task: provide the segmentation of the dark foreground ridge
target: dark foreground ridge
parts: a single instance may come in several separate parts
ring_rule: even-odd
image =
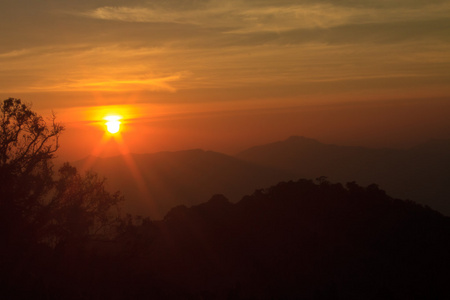
[[[316,182],[302,179],[296,182],[283,182],[264,190],[258,190],[233,205],[222,195],[214,195],[209,202],[188,208],[182,205],[172,209],[162,221],[141,220],[137,223],[130,219],[116,239],[105,241],[88,241],[62,253],[44,247],[33,254],[34,259],[28,261],[29,265],[21,274],[17,274],[4,291],[11,295],[45,299],[358,299],[445,299],[448,294],[448,271],[450,267],[450,220],[439,213],[415,203],[391,198],[375,185],[363,187],[351,182],[345,186],[320,179]]]

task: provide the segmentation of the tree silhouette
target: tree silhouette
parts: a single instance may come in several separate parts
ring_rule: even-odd
[[[119,193],[111,194],[105,190],[105,180],[93,173],[79,174],[76,169],[67,163],[62,166],[56,175],[53,169],[53,159],[59,147],[58,139],[64,128],[60,123],[56,122],[54,114],[47,120],[31,110],[30,106],[17,99],[10,98],[2,102],[0,109],[0,240],[2,244],[0,259],[0,267],[2,271],[0,282],[8,288],[25,285],[31,275],[36,276],[36,272],[31,270],[41,261],[56,249],[59,254],[70,255],[67,249],[83,249],[85,242],[91,239],[110,236],[119,221],[118,203],[123,199]]]
[[[59,178],[55,183],[55,193],[50,203],[52,206],[52,214],[45,232],[47,234],[46,238],[51,241],[53,245],[58,246],[65,245],[69,243],[71,247],[78,243],[85,241],[89,239],[111,237],[114,233],[115,228],[120,222],[120,218],[118,205],[123,199],[119,192],[112,194],[106,191],[105,186],[106,178],[101,179],[96,173],[88,172],[82,177],[74,167],[66,163],[59,170]]]
[[[29,106],[17,99],[10,98],[3,101],[0,110],[0,206],[1,232],[3,241],[21,243],[35,239],[34,223],[39,222],[39,215],[45,205],[46,197],[53,185],[51,160],[59,147],[58,140],[60,134],[63,130],[63,126],[55,121],[55,115],[50,120],[50,125],[40,116],[31,110]]]

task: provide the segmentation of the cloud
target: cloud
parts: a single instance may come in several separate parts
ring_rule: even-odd
[[[97,19],[128,22],[151,23],[166,23],[191,24],[211,28],[218,27],[225,28],[225,31],[231,33],[268,32],[283,32],[297,29],[328,28],[349,24],[385,23],[445,18],[450,14],[450,3],[431,4],[408,8],[384,5],[377,6],[345,6],[324,2],[297,4],[293,2],[288,5],[267,5],[261,6],[255,5],[251,2],[237,1],[212,1],[207,5],[180,10],[175,7],[128,7],[124,6],[114,7],[110,6],[100,7],[81,14],[85,16]]]
[[[98,19],[131,22],[177,22],[177,18],[176,14],[164,13],[158,12],[158,11],[146,8],[130,7],[101,7],[89,12],[83,14],[87,16]]]
[[[3,53],[0,53],[0,59],[5,59],[16,58],[29,54],[31,51],[27,49],[22,49],[18,50],[15,50]]]
[[[83,80],[71,85],[73,87],[76,89],[88,90],[93,89],[93,90],[110,91],[125,91],[134,90],[157,91],[165,91],[174,92],[177,90],[170,83],[181,79],[181,74],[176,74],[168,76],[156,78],[154,77],[145,78],[127,79],[115,80],[99,81],[95,80],[91,81],[87,80]]]
[[[181,99],[183,93],[189,93],[188,102],[198,98],[194,91],[206,91],[205,96],[215,89],[221,91],[207,99],[243,97],[231,91],[246,88],[250,98],[258,98],[265,87],[274,86],[274,93],[282,94],[286,85],[295,87],[295,95],[302,95],[310,89],[315,92],[332,94],[340,89],[358,89],[368,82],[381,82],[380,78],[386,78],[387,84],[399,78],[398,82],[412,82],[421,76],[428,78],[439,76],[447,80],[450,66],[449,48],[450,42],[450,2],[442,2],[369,0],[364,2],[311,0],[295,1],[282,0],[278,1],[259,0],[251,1],[134,1],[116,1],[120,6],[110,6],[96,1],[58,9],[36,11],[33,19],[0,28],[4,41],[0,48],[0,63],[3,72],[0,76],[0,91],[9,93],[19,91],[72,91],[89,93],[93,91],[117,92],[138,91],[161,91],[159,99],[165,98]]]
[[[348,19],[357,14],[354,9],[350,9],[327,4],[302,5],[290,6],[276,6],[259,8],[245,5],[241,3],[232,6],[216,3],[215,6],[210,6],[201,10],[192,10],[182,11],[157,8],[135,7],[101,7],[82,14],[92,18],[107,20],[130,22],[153,23],[168,23],[191,24],[212,27],[228,27],[237,28],[231,32],[266,31],[281,31],[299,28],[330,27],[345,23]]]
[[[79,79],[64,80],[60,81],[53,85],[49,82],[42,82],[38,85],[29,86],[29,91],[102,91],[113,92],[136,91],[157,91],[176,92],[177,89],[170,83],[180,80],[182,77],[181,73],[162,77],[153,77],[123,78],[119,79],[109,78],[99,78],[95,77]]]
[[[166,51],[160,48],[130,48],[111,45],[107,47],[88,47],[84,45],[72,45],[70,46],[42,48],[40,47],[0,54],[0,62],[4,71],[0,76],[0,88],[3,92],[32,91],[124,91],[132,90],[177,92],[175,83],[190,76],[189,72],[181,70],[170,70],[150,61],[157,61]]]

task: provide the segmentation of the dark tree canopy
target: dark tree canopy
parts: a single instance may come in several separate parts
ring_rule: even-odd
[[[52,243],[76,243],[91,238],[110,236],[115,226],[120,221],[119,216],[118,205],[122,198],[119,191],[111,195],[105,188],[106,178],[100,178],[96,173],[88,172],[82,177],[74,167],[66,163],[59,169],[59,178],[55,183],[55,192],[50,204],[54,213],[52,221],[49,225],[49,231],[47,232],[52,239]]]
[[[1,130],[0,139],[0,161],[2,169],[7,168],[10,173],[15,175],[33,171],[36,166],[52,158],[59,147],[58,140],[59,136],[64,128],[60,123],[55,122],[55,114],[48,120],[50,124],[41,116],[31,110],[29,106],[25,104],[19,99],[10,98],[3,101],[0,110],[0,126]]]
[[[38,253],[43,249],[48,252],[58,248],[62,254],[69,249],[81,248],[88,240],[101,237],[105,238],[120,220],[117,205],[123,198],[119,193],[111,194],[105,189],[105,179],[93,173],[79,174],[77,170],[67,163],[54,173],[53,159],[59,147],[58,139],[64,128],[55,118],[54,113],[47,121],[19,99],[10,98],[1,102],[0,111],[0,238],[2,245],[2,253],[0,257],[1,281],[6,281],[9,287],[22,280],[20,276],[29,272],[34,261],[38,261]]]
[[[33,222],[38,222],[39,216],[45,206],[46,197],[53,186],[51,158],[52,159],[59,146],[58,141],[59,136],[63,130],[63,126],[55,121],[55,115],[47,121],[36,113],[19,99],[10,98],[2,102],[0,109],[0,197],[2,232],[7,241],[23,239],[29,241],[35,238]]]

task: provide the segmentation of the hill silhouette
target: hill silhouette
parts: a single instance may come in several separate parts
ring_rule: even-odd
[[[365,186],[375,182],[395,197],[412,200],[432,207],[445,214],[450,216],[450,192],[447,188],[450,182],[450,140],[433,140],[409,149],[377,149],[324,144],[309,138],[293,136],[284,141],[253,147],[240,153],[234,157],[212,151],[192,150],[146,154],[133,154],[128,159],[122,156],[103,158],[90,157],[73,164],[83,171],[88,167],[107,178],[113,190],[121,190],[127,199],[125,207],[126,212],[148,216],[154,219],[160,219],[173,207],[181,204],[190,205],[201,203],[214,194],[219,193],[226,195],[232,202],[236,202],[242,195],[249,194],[255,189],[270,185],[283,180],[295,180],[299,178],[314,178],[325,176],[331,181],[336,182],[356,181]]]
[[[374,149],[362,147],[339,146],[321,143],[315,140],[303,137],[293,136],[284,141],[253,147],[238,154],[238,158],[253,163],[285,170],[295,174],[296,178],[315,178],[321,176],[327,176],[331,181],[340,182],[356,181],[362,184],[366,185],[376,182],[393,196],[405,199],[410,199],[430,206],[450,216],[450,192],[447,188],[450,182],[450,140],[432,140],[428,142],[406,150],[396,149]]]
[[[448,255],[450,248],[450,220],[435,212],[414,203],[391,198],[374,184],[364,188],[350,182],[345,189],[341,184],[331,184],[325,181],[316,184],[308,180],[300,180],[296,182],[284,182],[265,190],[260,190],[233,205],[220,195],[214,197],[208,202],[191,208],[179,207],[168,213],[164,221],[154,224],[158,228],[157,247],[150,259],[161,272],[166,280],[174,280],[177,285],[196,292],[209,291],[213,294],[225,290],[237,292],[237,287],[243,298],[288,299],[312,298],[375,299],[388,297],[409,299],[422,296],[431,298],[445,292],[445,275],[450,262]]]
[[[243,195],[251,193],[254,189],[264,187],[283,180],[288,180],[294,176],[288,172],[279,170],[275,168],[261,166],[234,158],[217,152],[196,149],[176,152],[162,152],[150,154],[133,154],[128,157],[118,156],[106,158],[98,158],[90,157],[73,164],[80,169],[84,170],[89,168],[107,178],[110,186],[114,190],[120,190],[126,196],[125,209],[129,213],[149,216],[153,219],[161,219],[173,207],[181,204],[188,205],[198,204],[207,200],[214,194],[219,193],[225,194],[230,199],[235,202]]]
[[[344,186],[323,181],[300,180],[280,183],[267,189],[259,190],[233,204],[221,195],[215,195],[208,202],[190,207],[182,206],[175,207],[160,221],[143,220],[139,225],[129,224],[122,234],[108,244],[97,244],[74,264],[55,264],[59,278],[70,278],[70,282],[66,282],[54,290],[69,298],[77,298],[70,292],[73,288],[87,299],[98,297],[113,299],[380,299],[446,299],[449,294],[447,285],[450,262],[450,219],[437,212],[412,202],[394,199],[374,185],[363,187],[351,182]]]

